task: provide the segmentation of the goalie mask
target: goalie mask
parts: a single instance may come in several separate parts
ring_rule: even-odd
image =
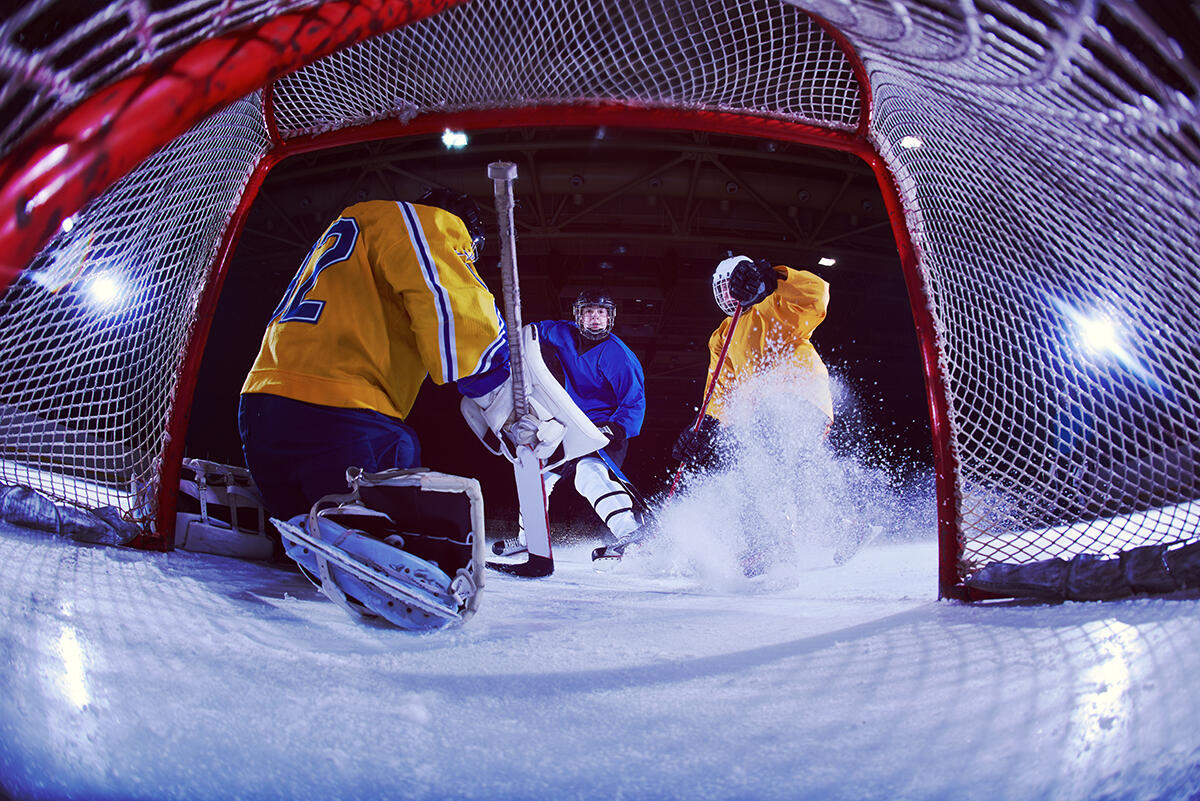
[[[582,337],[592,340],[604,340],[611,332],[615,323],[616,309],[614,300],[607,294],[602,292],[585,290],[579,294],[573,305],[574,319]],[[604,313],[604,321],[598,319],[600,315],[591,310],[602,309]]]
[[[485,228],[482,216],[478,207],[468,195],[455,193],[445,188],[430,188],[415,202],[421,205],[437,207],[457,216],[464,224],[472,241],[476,257],[481,253],[485,242]]]
[[[729,289],[729,278],[733,271],[740,263],[753,261],[747,257],[739,255],[727,258],[719,263],[712,276],[712,286],[714,297],[718,305],[726,315],[731,316],[735,313],[738,303],[731,295]]]

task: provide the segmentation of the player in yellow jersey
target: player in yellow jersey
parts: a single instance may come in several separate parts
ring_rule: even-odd
[[[825,318],[829,300],[829,284],[814,273],[737,255],[721,261],[713,275],[714,298],[728,316],[709,338],[710,366],[704,394],[716,382],[698,429],[690,425],[678,438],[672,456],[679,461],[703,462],[712,457],[722,422],[726,422],[731,398],[753,378],[771,372],[785,372],[791,394],[802,399],[811,411],[812,429],[823,435],[834,418],[828,370],[809,337]],[[719,375],[712,375],[727,337],[730,343]],[[730,338],[729,333],[734,312],[739,302],[743,310]]]
[[[438,385],[453,381],[466,397],[491,396],[510,376],[503,318],[475,266],[485,233],[479,211],[467,196],[433,189],[416,203],[376,200],[350,205],[331,223],[308,254],[267,325],[260,351],[243,384],[239,408],[239,426],[246,462],[271,514],[284,520],[307,511],[322,496],[346,491],[346,467],[355,466],[370,472],[420,465],[420,445],[415,431],[404,422],[427,375]]]
[[[718,304],[729,316],[709,338],[710,366],[705,392],[713,391],[698,428],[693,424],[678,437],[672,456],[696,467],[717,463],[754,471],[799,471],[797,477],[804,478],[804,470],[821,469],[811,460],[834,418],[828,370],[809,338],[825,317],[829,300],[829,284],[815,274],[736,255],[721,262],[713,274],[713,291]],[[772,523],[757,504],[775,499],[742,495],[740,516],[744,545],[738,557],[745,576],[759,576],[777,562],[788,562],[794,553],[789,526]],[[728,338],[728,350],[718,372],[719,357]],[[732,317],[739,303],[743,309],[734,327]]]

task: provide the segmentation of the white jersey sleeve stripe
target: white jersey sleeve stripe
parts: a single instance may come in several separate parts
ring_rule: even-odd
[[[456,357],[456,343],[453,314],[448,293],[440,282],[436,264],[418,218],[412,204],[405,202],[398,202],[406,224],[412,245],[426,283],[434,299],[434,306],[437,316],[440,334],[438,338],[443,372],[443,380],[448,382],[458,380]]]
[[[503,326],[503,322],[501,320],[501,329],[499,334],[495,340],[483,351],[477,364],[470,375],[479,375],[489,371],[496,366],[492,363],[495,361],[499,351],[506,341],[506,333]]]

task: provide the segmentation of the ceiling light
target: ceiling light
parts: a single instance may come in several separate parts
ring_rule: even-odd
[[[836,259],[831,257],[821,257],[818,261],[819,266],[826,267],[833,267],[836,263]]]
[[[444,129],[442,136],[442,142],[447,149],[460,149],[465,147],[468,143],[468,138],[466,133],[462,131],[457,131],[449,129]]]

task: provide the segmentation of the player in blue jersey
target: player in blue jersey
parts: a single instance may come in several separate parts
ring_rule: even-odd
[[[646,409],[644,374],[640,362],[630,349],[612,333],[617,311],[612,297],[603,292],[585,291],[580,293],[573,305],[574,321],[543,321],[536,323],[542,346],[543,357],[553,372],[560,373],[565,390],[584,413],[610,440],[603,453],[619,468],[624,461],[629,440],[640,433]],[[587,500],[615,538],[620,539],[640,526],[630,494],[598,452],[572,460],[544,475],[546,499],[561,479],[573,479],[576,490]],[[492,550],[499,555],[510,555],[524,550],[523,539],[519,536],[495,543]]]

